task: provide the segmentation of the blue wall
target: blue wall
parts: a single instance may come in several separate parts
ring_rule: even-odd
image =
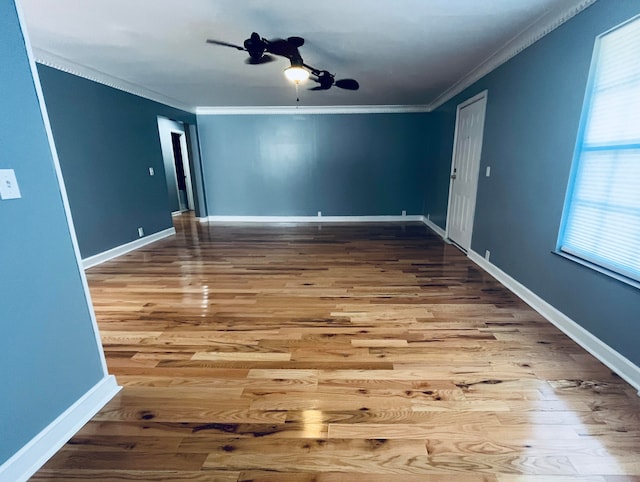
[[[137,227],[144,227],[145,236],[173,227],[157,121],[158,115],[189,123],[195,123],[195,115],[42,65],[37,65],[68,194],[81,252],[83,259],[138,239]],[[149,176],[149,166],[154,168],[155,176]]]
[[[640,13],[640,3],[636,0],[600,0],[593,5],[479,81],[436,111],[443,126],[440,153],[435,164],[428,166],[427,173],[448,172],[450,168],[456,105],[485,89],[489,91],[472,247],[479,254],[491,250],[491,262],[574,320],[636,364],[640,366],[640,290],[627,285],[553,254],[555,248],[595,38],[599,34]],[[439,195],[430,200],[424,210],[439,211],[440,226],[445,227],[447,189],[439,189]],[[484,177],[485,166],[491,166],[491,178]],[[440,176],[441,187],[448,186],[448,177]]]
[[[1,1],[0,6],[0,57],[3,63],[3,72],[0,76],[0,126],[2,150],[0,157],[0,169],[14,168],[23,199],[0,201],[0,364],[1,393],[0,398],[0,465],[9,458],[104,377],[101,357],[64,209],[61,194],[28,60],[27,53],[13,2]]]
[[[433,144],[430,148],[430,154],[425,165],[425,183],[423,187],[424,204],[423,215],[444,230],[446,226],[450,172],[454,132],[450,128],[450,112],[433,112],[429,113],[432,125],[431,136],[434,140]],[[453,113],[455,123],[455,106]]]
[[[429,114],[404,114],[212,115],[198,115],[198,123],[208,215],[246,215],[315,216],[319,210],[325,215],[400,215],[403,209],[409,214],[422,214],[425,179],[423,167],[434,144]]]

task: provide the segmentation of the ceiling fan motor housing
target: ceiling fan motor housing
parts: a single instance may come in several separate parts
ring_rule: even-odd
[[[250,38],[246,39],[244,42],[244,46],[247,51],[252,59],[258,60],[263,56],[267,46],[256,32],[253,32]]]

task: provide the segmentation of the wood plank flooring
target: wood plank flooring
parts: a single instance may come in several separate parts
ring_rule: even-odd
[[[471,262],[420,224],[366,225],[208,226],[185,216],[175,218],[178,235],[87,271],[109,369],[124,389],[33,477],[33,481],[230,481],[340,482],[356,480],[377,482],[450,481],[524,482],[575,481],[602,482],[640,481],[640,400],[633,389]]]

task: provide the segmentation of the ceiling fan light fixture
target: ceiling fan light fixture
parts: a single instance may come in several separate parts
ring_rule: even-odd
[[[299,65],[292,65],[286,69],[285,69],[284,73],[287,79],[297,84],[301,82],[306,81],[309,77],[309,73],[306,69]]]

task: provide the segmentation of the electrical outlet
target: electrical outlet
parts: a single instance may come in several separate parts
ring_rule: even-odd
[[[485,260],[489,261],[490,257],[490,253],[491,254],[489,250],[485,250],[485,254],[484,256]]]
[[[318,217],[322,217],[322,211],[318,211],[317,214]]]
[[[430,215],[428,212],[427,216],[427,220],[430,220]]]
[[[12,169],[0,169],[0,199],[4,200],[15,199],[21,198],[21,193],[17,181],[14,170]]]
[[[144,232],[143,227],[138,227],[138,235],[139,237],[143,237],[144,236]]]
[[[406,210],[402,210],[402,215],[403,217],[406,216]]]

